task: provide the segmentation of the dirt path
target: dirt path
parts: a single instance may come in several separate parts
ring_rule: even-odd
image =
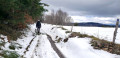
[[[48,39],[50,42],[53,49],[58,55],[60,58],[66,58],[62,53],[56,46],[54,43],[54,42],[50,36],[48,35],[47,34]]]

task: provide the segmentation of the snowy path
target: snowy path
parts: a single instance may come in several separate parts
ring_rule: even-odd
[[[39,36],[35,35],[33,39],[32,37],[32,39],[29,43],[29,45],[25,48],[26,50],[24,52],[24,57],[28,58],[29,55],[29,58],[32,57],[35,50],[36,46],[38,42],[36,42],[40,39],[36,38]]]
[[[57,48],[53,41],[51,40],[53,39],[49,40],[50,38],[44,33],[43,35],[43,33],[39,35],[35,35],[33,39],[30,41],[28,46],[27,46],[25,51],[24,52],[24,57],[28,58],[65,58],[62,54]],[[34,43],[34,47],[33,45]],[[28,56],[29,54],[29,57]]]
[[[38,41],[37,45],[35,49],[34,54],[32,57],[33,58],[60,58],[58,55],[53,49],[48,39],[47,40],[47,35],[42,35],[40,36],[38,35],[39,40]]]
[[[42,39],[41,36],[46,36],[46,35],[41,35],[41,36],[38,35],[39,37],[38,41],[37,41],[37,44],[35,48],[33,54],[31,58],[44,58],[44,57],[46,58],[46,57],[41,55],[40,51],[38,51],[39,48],[41,48],[40,44],[41,45],[41,43],[43,43],[43,41],[41,41]],[[54,42],[48,34],[46,39],[49,40],[49,43],[51,44],[51,47],[52,49],[51,50],[54,50],[56,52],[56,55],[55,56],[57,56],[57,55],[60,56],[58,58],[60,57],[60,58],[65,58],[65,56],[61,53],[61,51],[56,47],[56,45],[54,44]],[[47,52],[42,52],[46,54],[46,53],[50,53],[47,51]],[[45,42],[45,41],[44,41]],[[41,50],[42,51],[42,50]],[[46,55],[47,56],[47,55]],[[55,58],[56,58],[56,57]]]

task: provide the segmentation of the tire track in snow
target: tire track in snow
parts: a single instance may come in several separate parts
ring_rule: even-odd
[[[58,55],[60,58],[66,58],[62,53],[56,46],[54,43],[54,42],[50,36],[51,35],[46,34],[48,38],[47,38],[51,44],[51,45],[53,49]]]
[[[60,58],[57,53],[56,53],[51,45],[50,41],[48,39],[46,34],[44,33],[40,34],[43,35],[38,37],[39,39],[35,48],[33,52],[31,53],[33,53],[31,58]],[[47,45],[48,45],[48,46],[47,47]],[[44,46],[44,47],[43,48],[43,46]],[[49,48],[49,49],[48,50],[48,48]]]
[[[27,46],[25,51],[24,52],[25,55],[28,50],[29,52],[28,47],[29,49],[32,42],[33,42],[34,38],[36,38],[36,35],[30,42],[28,46]]]
[[[62,52],[57,48],[56,45],[54,44],[54,41],[52,39],[50,35],[47,34],[46,32],[45,33],[41,33],[41,34],[47,35],[47,38],[49,41],[53,49],[58,55],[60,58],[67,58],[62,54]],[[29,51],[28,48],[30,48],[31,43],[33,42],[34,38],[36,38],[37,35],[35,35],[35,37],[30,41],[29,45],[27,46],[26,51],[24,51],[24,54],[26,54],[27,51]],[[35,53],[36,54],[35,51],[37,47],[35,47],[34,51],[33,52],[32,56],[30,57],[33,58]],[[37,44],[38,44],[38,41]],[[37,45],[36,46],[37,46]],[[39,55],[38,55],[39,56]]]
[[[25,48],[26,50],[25,49],[24,54],[23,56],[24,58],[27,53],[27,52],[31,51],[28,49],[32,47],[31,46],[35,40],[37,40],[37,44],[39,39],[38,40],[34,38],[38,37],[37,36],[36,34],[29,43],[29,45]],[[37,45],[36,43],[34,50],[32,51],[35,52],[35,49]],[[34,53],[33,53],[31,57],[32,57]]]
[[[41,38],[42,34],[41,34],[37,36],[39,36],[39,37],[37,41],[37,43],[34,50],[32,55],[31,58],[34,58],[34,55],[38,56],[40,55],[35,54],[38,52],[36,51],[40,43],[39,42]]]
[[[42,34],[46,34],[48,38],[47,38],[49,41],[53,49],[58,55],[60,58],[66,58],[63,54],[56,46],[54,43],[54,42],[51,37],[51,36],[46,33],[48,32],[45,32],[45,31],[41,29],[44,33]]]

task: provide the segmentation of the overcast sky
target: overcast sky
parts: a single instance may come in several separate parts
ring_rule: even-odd
[[[41,1],[49,5],[49,7],[45,7],[49,10],[49,13],[53,8],[56,12],[56,10],[61,9],[69,14],[74,20],[74,22],[95,22],[109,24],[114,24],[117,18],[120,18],[120,0],[43,0]]]

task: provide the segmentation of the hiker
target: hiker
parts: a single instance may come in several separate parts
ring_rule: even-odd
[[[39,19],[36,24],[37,32],[40,33],[41,24]]]

